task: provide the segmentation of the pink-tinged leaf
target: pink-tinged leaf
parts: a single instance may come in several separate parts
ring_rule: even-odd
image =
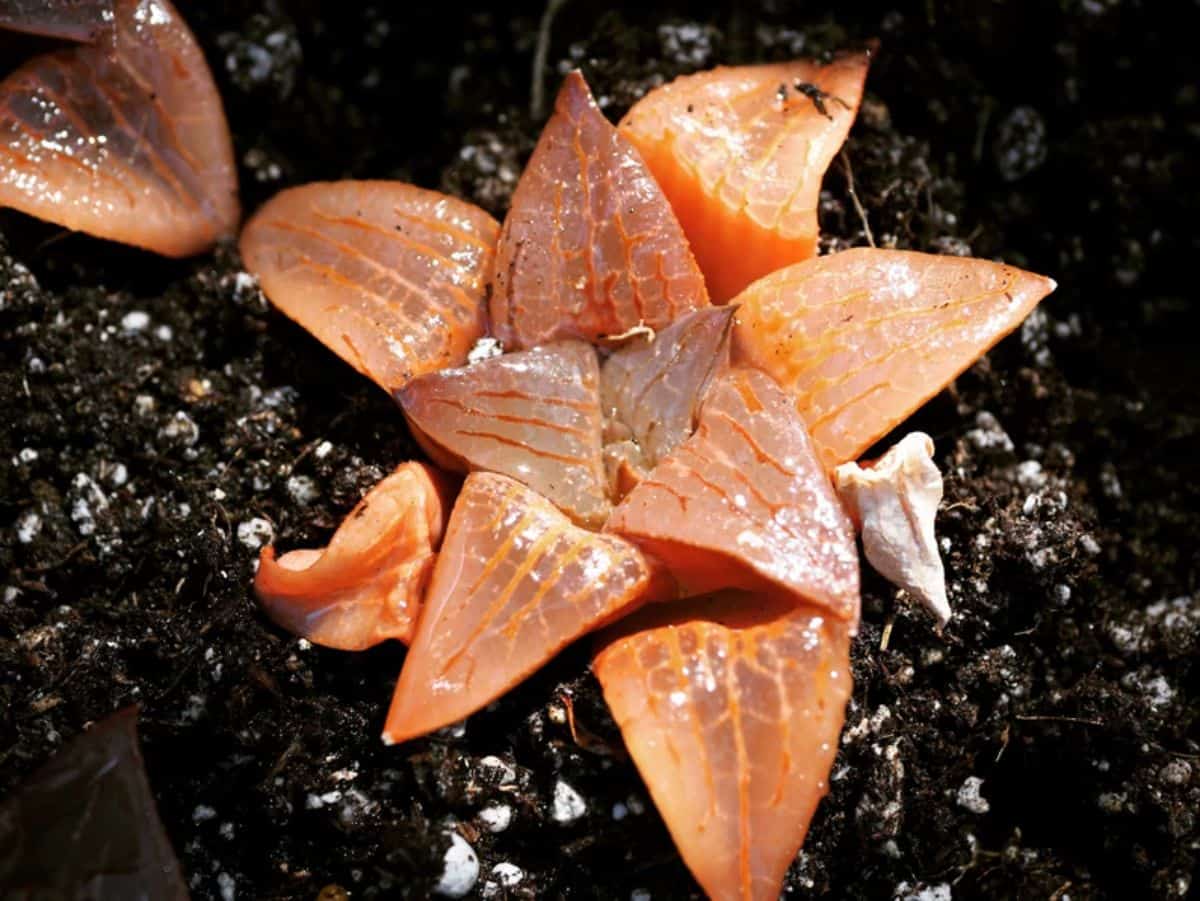
[[[670,201],[686,233],[714,302],[726,302],[756,278],[814,255],[818,231],[817,208],[823,175],[845,141],[860,104],[869,60],[867,53],[845,55],[826,66],[807,61],[737,67],[722,67],[682,77],[653,90],[632,107],[620,124],[620,131],[637,147]]]
[[[674,588],[664,574],[629,541],[579,528],[546,499],[512,479],[488,472],[469,475],[454,509],[426,598],[425,606],[389,711],[384,738],[392,743],[423,735],[475,712],[527,677],[572,641],[645,602],[666,597]]]
[[[685,862],[709,897],[721,901],[772,901],[779,897],[785,873],[803,842],[818,803],[826,793],[851,686],[848,625],[820,609],[760,595],[729,592],[690,601],[647,607],[606,634],[592,666],[629,750]]]
[[[415,437],[437,463],[462,472],[484,470],[513,476],[546,496],[578,522],[599,527],[610,510],[601,455],[602,424],[599,395],[599,369],[595,349],[581,341],[564,341],[526,351],[491,358],[461,369],[443,371],[417,379],[398,395]]]
[[[645,477],[614,510],[606,528],[631,540],[666,564],[688,595],[729,588],[788,593],[798,602],[821,606],[855,626],[859,616],[859,570],[853,527],[813,451],[808,435],[789,398],[769,377],[755,370],[733,369],[712,384],[704,401],[695,433]]]
[[[0,0],[0,28],[51,37],[82,42],[93,42],[114,20],[113,0]]]
[[[688,314],[651,338],[637,337],[606,359],[601,372],[601,399],[606,422],[606,444],[621,446],[606,452],[610,467],[610,483],[616,490],[640,470],[651,468],[691,435],[696,423],[696,414],[710,380],[729,366],[729,337],[733,308],[707,308]],[[628,488],[615,494],[621,497]]]
[[[142,247],[171,257],[198,253],[235,229],[239,215],[236,178],[231,141],[220,100],[203,55],[183,20],[166,0],[114,0],[114,22],[92,43],[35,57],[0,82],[0,204],[88,234]]]
[[[324,646],[346,650],[362,650],[390,638],[407,643],[412,636],[452,503],[452,487],[448,478],[422,463],[406,463],[373,488],[346,518],[327,547],[320,550],[294,550],[276,559],[273,547],[263,548],[254,588],[269,616],[292,633]]]
[[[382,181],[344,181],[306,185],[279,193],[256,213],[244,230],[239,244],[244,261],[274,305],[359,371],[390,392],[398,390],[418,375],[465,363],[470,349],[485,332],[484,298],[499,226],[485,211],[456,198],[403,183]]]
[[[580,338],[591,341],[620,336],[641,324],[658,330],[690,310],[708,305],[702,277],[671,207],[637,153],[600,112],[578,70],[568,74],[556,101],[555,109],[518,184],[500,239],[490,310],[493,333],[510,349],[528,347],[562,338]]]
[[[770,374],[794,398],[824,465],[829,468],[854,459],[895,427],[1023,321],[1041,299],[1055,288],[1053,280],[1006,265],[978,259],[860,248],[818,258],[781,270],[754,284],[739,296],[733,345],[736,357]]]

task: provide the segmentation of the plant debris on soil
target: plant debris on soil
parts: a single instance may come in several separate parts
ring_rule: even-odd
[[[998,258],[1057,278],[1060,288],[1026,324],[907,424],[933,435],[946,489],[938,525],[954,618],[940,636],[931,617],[864,568],[864,621],[853,651],[855,688],[830,789],[787,882],[793,898],[1183,898],[1191,894],[1200,853],[1200,440],[1195,299],[1174,270],[1199,252],[1200,81],[1184,11],[1130,0],[832,6],[791,3],[615,4],[569,0],[549,22],[543,92],[579,65],[614,120],[649,87],[701,67],[826,53],[880,39],[859,121],[822,194],[823,251],[864,244]],[[395,748],[378,738],[404,649],[395,643],[359,655],[324,650],[293,639],[265,619],[249,590],[260,546],[320,546],[370,485],[417,452],[392,401],[268,306],[230,244],[191,261],[167,261],[3,212],[0,223],[0,791],[6,797],[88,724],[136,702],[149,782],[194,898],[425,897],[435,890],[475,897],[682,898],[699,896],[622,745],[579,644],[517,690],[460,726]],[[398,178],[445,190],[502,214],[542,122],[530,116],[533,62],[544,5],[438,4],[416,9],[303,0],[178,3],[208,56],[230,116],[247,213],[283,186],[342,177]]]

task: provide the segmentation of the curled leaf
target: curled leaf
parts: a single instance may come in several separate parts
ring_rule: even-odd
[[[407,643],[411,638],[451,505],[451,487],[446,477],[422,463],[406,463],[374,487],[352,511],[324,550],[293,550],[276,559],[274,547],[263,548],[254,588],[266,612],[284,628],[319,645],[346,650],[363,650],[391,637]]]
[[[705,308],[685,316],[657,334],[653,339],[634,339],[611,355],[603,366],[601,376],[602,398],[607,433],[623,441],[626,432],[632,442],[632,451],[618,451],[633,468],[651,468],[692,433],[696,422],[696,415],[709,381],[729,366],[729,337],[733,308]]]

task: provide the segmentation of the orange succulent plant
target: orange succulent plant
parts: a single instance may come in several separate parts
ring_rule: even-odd
[[[422,602],[406,591],[405,604],[423,604],[383,734],[388,742],[415,738],[478,711],[583,634],[600,634],[593,669],[633,756],[683,857],[707,893],[716,898],[774,898],[824,793],[850,691],[849,644],[859,618],[859,574],[854,528],[830,483],[830,469],[857,456],[1014,328],[1054,284],[1045,278],[990,262],[865,248],[814,259],[819,182],[850,128],[869,60],[861,53],[832,62],[728,68],[686,77],[650,92],[616,128],[598,110],[579,72],[569,74],[501,226],[465,202],[396,183],[348,182],[293,188],[264,205],[241,234],[242,255],[274,303],[397,398],[417,439],[435,464],[468,476],[445,525]],[[374,537],[353,514],[331,543],[347,579],[358,563],[363,636],[378,641],[390,574],[400,556],[428,560],[433,530],[398,534],[390,556],[379,558]],[[273,590],[277,567],[267,549],[256,585],[271,615],[294,631],[320,642],[323,604],[343,612],[346,592],[293,571],[290,596]],[[470,346],[485,336],[509,352],[470,360]]]
[[[569,73],[502,225],[468,202],[395,181],[316,183],[281,192],[254,215],[241,234],[241,255],[273,304],[395,397],[432,464],[406,462],[362,499],[324,550],[263,551],[254,587],[269,615],[292,632],[327,646],[356,651],[393,637],[411,645],[382,734],[390,742],[412,739],[480,710],[582,635],[598,633],[593,668],[628,747],[686,863],[712,898],[775,898],[826,788],[851,687],[848,650],[861,613],[855,528],[831,484],[830,471],[865,451],[1017,325],[1054,286],[1051,280],[996,262],[863,248],[815,258],[819,185],[854,121],[870,59],[860,52],[823,65],[808,62],[727,68],[686,76],[650,92],[615,127],[602,116],[579,72]],[[5,24],[86,42],[28,63],[0,84],[0,204],[172,256],[198,251],[237,222],[236,187],[221,105],[193,40],[166,0],[96,0]],[[49,140],[48,127],[66,133],[70,148]]]

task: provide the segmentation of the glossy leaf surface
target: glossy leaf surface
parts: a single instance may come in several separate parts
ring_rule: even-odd
[[[462,200],[400,182],[374,181],[312,183],[276,194],[248,223],[239,242],[243,259],[272,303],[360,372],[390,392],[400,389],[418,375],[465,363],[470,350],[485,331],[484,295],[499,226],[486,212]]]
[[[779,897],[784,874],[799,849],[820,799],[825,795],[851,688],[848,626],[811,606],[731,592],[701,599],[649,607],[619,625],[604,641],[592,665],[628,748],[686,863],[710,898],[771,901]]]
[[[616,536],[596,533],[577,527],[549,501],[511,478],[480,472],[467,478],[453,513],[433,575],[420,621],[398,684],[385,729],[385,741],[403,741],[460,720],[506,692],[574,640],[648,600],[664,597],[673,587],[636,546]]]
[[[868,63],[867,54],[852,54],[825,65],[807,61],[736,67],[722,67],[682,77],[649,92],[622,120],[619,130],[637,147],[675,209],[704,275],[714,303],[727,301],[755,279],[815,254],[818,230],[817,209],[823,176],[845,141],[861,100]]]
[[[510,349],[528,347],[562,338],[593,340],[622,335],[640,324],[658,330],[685,313],[708,303],[703,281],[674,212],[638,154],[600,112],[578,70],[568,74],[556,101],[555,109],[518,184],[501,234],[490,308],[493,333]]]
[[[1041,299],[1055,288],[1053,281],[1006,264],[971,258],[860,248],[814,259],[782,270],[752,285],[738,297],[734,342],[735,356],[771,375],[793,397],[827,468],[853,459],[906,418],[1023,321]]]
[[[236,228],[239,211],[231,141],[220,100],[203,55],[183,20],[166,0],[114,0],[112,25],[92,43],[35,57],[0,82],[0,204],[76,230],[141,247],[169,256],[185,256],[199,252]]]
[[[410,641],[451,506],[451,488],[448,478],[422,463],[406,463],[376,485],[346,518],[325,549],[291,551],[276,559],[274,547],[263,548],[254,588],[264,608],[274,620],[294,634],[326,647],[359,651],[389,638]]]

